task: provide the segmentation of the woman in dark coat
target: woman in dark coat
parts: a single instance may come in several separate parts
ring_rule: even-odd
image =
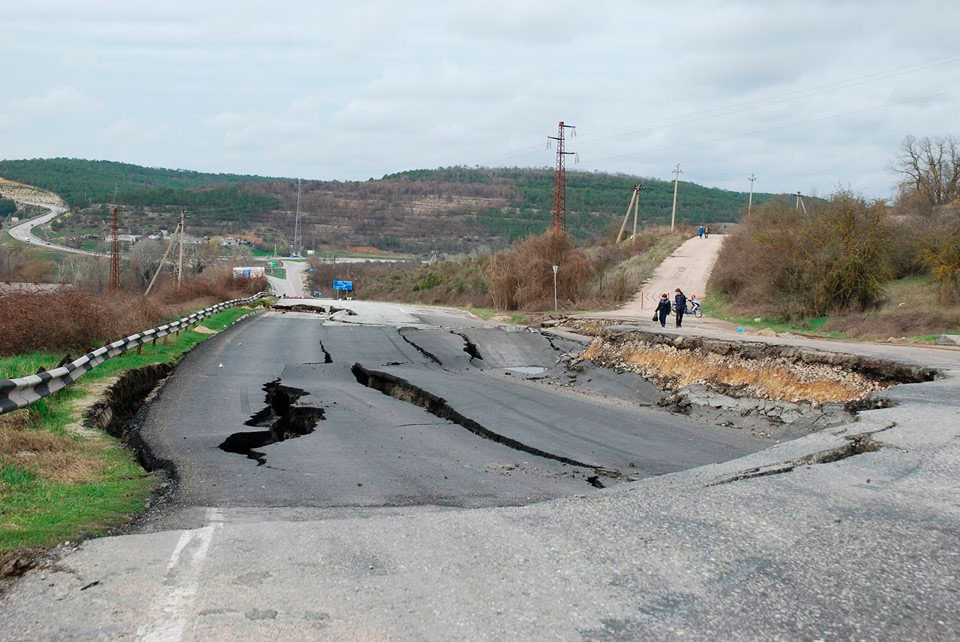
[[[658,317],[661,327],[665,327],[667,317],[671,309],[671,305],[667,294],[663,293],[658,305],[657,310]]]
[[[686,310],[687,300],[680,288],[675,289],[675,303],[676,327],[681,327],[683,316]]]

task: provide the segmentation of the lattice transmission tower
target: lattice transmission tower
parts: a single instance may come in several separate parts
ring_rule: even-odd
[[[548,136],[548,139],[556,141],[557,148],[553,206],[551,213],[551,226],[565,232],[567,227],[567,220],[565,194],[565,156],[576,154],[565,150],[565,129],[575,130],[575,126],[566,124],[560,120],[557,136]]]

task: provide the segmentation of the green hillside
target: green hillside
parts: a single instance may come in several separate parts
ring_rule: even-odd
[[[58,193],[73,208],[82,208],[93,204],[108,203],[136,206],[160,206],[223,210],[256,211],[274,209],[278,204],[275,198],[252,194],[234,186],[275,179],[249,175],[207,173],[175,169],[151,168],[126,163],[65,158],[50,159],[0,160],[0,176]]]
[[[365,181],[304,181],[302,186],[303,238],[306,248],[333,249],[340,247],[370,248],[418,253],[466,251],[480,246],[503,247],[529,234],[542,232],[550,223],[554,176],[552,170],[540,168],[472,168],[463,166],[405,171]],[[261,248],[287,248],[292,240],[297,194],[296,183],[290,179],[152,168],[118,162],[58,158],[0,161],[0,176],[56,192],[71,205],[72,214],[53,224],[52,238],[74,243],[104,238],[109,226],[109,205],[121,205],[121,223],[126,233],[146,235],[175,227],[181,209],[187,209],[191,233],[201,236],[244,233],[250,235]],[[567,179],[568,228],[574,236],[585,240],[618,227],[637,181],[645,185],[640,201],[641,224],[669,224],[673,193],[673,182],[620,174],[569,171]],[[748,194],[680,182],[677,222],[693,224],[740,220]],[[758,205],[774,195],[761,193],[753,195]]]
[[[521,168],[482,168],[451,167],[429,170],[412,170],[383,176],[383,181],[427,182],[442,185],[500,185],[511,188],[507,209],[483,209],[477,213],[479,223],[491,234],[516,239],[533,232],[542,231],[549,222],[552,207],[554,174],[552,170]],[[673,196],[673,182],[635,176],[594,172],[567,171],[566,188],[568,224],[574,236],[583,237],[595,235],[623,217],[630,199],[633,187],[638,182],[644,185],[639,208],[641,220],[645,223],[669,223]],[[747,203],[747,193],[706,187],[681,180],[678,196],[678,221],[692,224],[739,220]],[[774,198],[774,194],[754,193],[754,203],[759,204]]]

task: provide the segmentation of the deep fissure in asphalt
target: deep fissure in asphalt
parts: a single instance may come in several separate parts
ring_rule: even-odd
[[[406,336],[402,328],[398,332],[405,342],[412,346],[421,354],[438,365],[442,366],[442,363],[438,357],[426,350]]]
[[[619,475],[604,468],[538,449],[492,431],[455,410],[443,399],[403,379],[387,373],[369,370],[358,363],[352,367],[352,372],[360,384],[377,390],[396,399],[419,406],[436,416],[454,422],[477,435],[517,450],[570,465],[593,469],[600,474]]]
[[[231,434],[218,447],[224,451],[243,455],[256,461],[258,466],[266,464],[266,454],[255,449],[274,443],[302,436],[312,432],[319,421],[324,419],[324,412],[321,408],[294,405],[302,396],[309,394],[302,390],[282,385],[277,379],[264,385],[267,406],[252,416],[244,425],[264,427],[268,430],[239,432]]]
[[[468,338],[467,335],[459,332],[451,332],[454,334],[462,338],[465,344],[463,350],[470,356],[471,360],[476,359],[483,360],[483,356],[481,354],[477,345]]]

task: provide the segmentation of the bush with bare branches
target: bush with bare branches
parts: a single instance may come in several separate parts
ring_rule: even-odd
[[[585,291],[593,272],[590,261],[586,254],[575,247],[569,235],[553,228],[541,235],[531,236],[519,242],[510,250],[497,253],[493,258],[490,269],[491,293],[496,308],[502,310],[519,309],[542,309],[550,307],[553,297],[553,265],[558,265],[557,280],[558,298],[569,303],[576,303]]]
[[[180,290],[172,283],[165,285],[156,295],[149,298],[124,291],[96,294],[74,289],[39,292],[8,291],[0,295],[0,355],[9,355],[40,350],[56,351],[81,350],[149,328],[198,308],[220,301],[249,295],[266,288],[265,279],[233,280],[230,275],[223,273],[206,278],[185,280]]]
[[[842,191],[825,203],[811,206],[810,214],[797,212],[785,199],[778,199],[755,209],[725,241],[711,279],[713,287],[730,296],[735,304],[747,308],[775,307],[785,316],[814,316],[854,309],[862,310],[874,304],[882,294],[883,285],[891,275],[888,253],[894,242],[883,203],[867,203],[864,199]]]

